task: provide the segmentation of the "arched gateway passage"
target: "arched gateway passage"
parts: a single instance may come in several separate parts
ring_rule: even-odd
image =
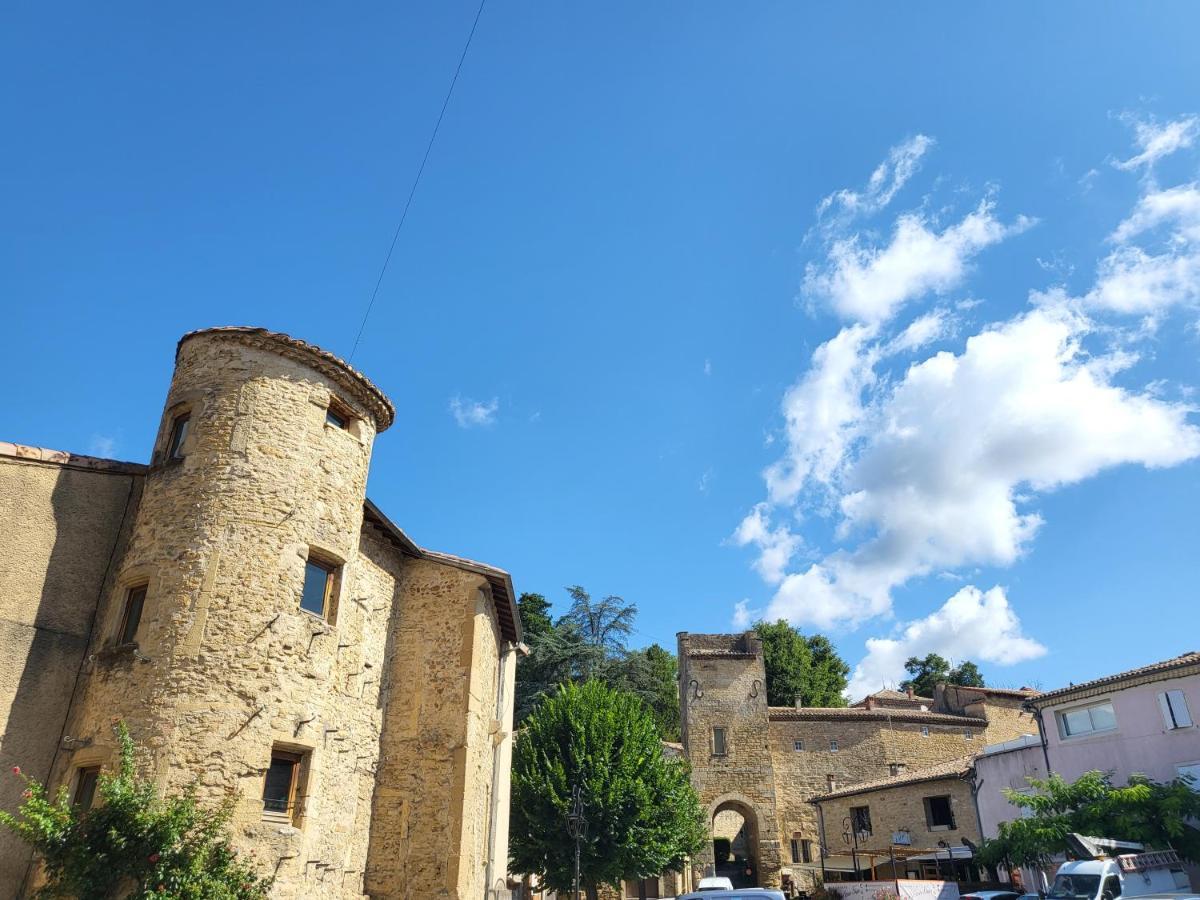
[[[713,838],[713,853],[716,875],[730,878],[735,888],[759,887],[759,825],[757,816],[749,804],[737,799],[727,799],[713,807],[710,825]]]

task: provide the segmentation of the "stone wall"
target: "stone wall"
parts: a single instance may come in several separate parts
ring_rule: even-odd
[[[57,754],[78,671],[83,661],[99,597],[114,558],[120,554],[122,536],[137,504],[143,467],[0,443],[0,618],[0,781],[0,808],[12,813],[19,804],[23,783],[7,772],[15,765],[36,780],[45,781]],[[30,859],[29,850],[6,832],[0,833],[0,897],[12,898],[25,878]]]

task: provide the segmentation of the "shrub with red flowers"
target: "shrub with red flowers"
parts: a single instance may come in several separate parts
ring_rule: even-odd
[[[42,784],[23,775],[16,766],[12,774],[26,780],[24,800],[16,815],[0,810],[0,823],[32,846],[43,863],[46,880],[39,897],[96,900],[135,898],[139,900],[264,900],[271,880],[262,878],[232,849],[226,829],[232,810],[232,799],[214,811],[200,808],[191,787],[178,796],[158,797],[153,783],[135,776],[135,746],[122,722],[115,727],[120,750],[118,772],[99,775],[96,805],[84,812],[71,805],[65,786],[52,799]]]

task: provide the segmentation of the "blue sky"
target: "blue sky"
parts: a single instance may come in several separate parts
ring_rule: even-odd
[[[1186,3],[912,7],[779,4],[507,3],[490,0],[355,362],[397,401],[398,423],[377,442],[369,493],[422,544],[494,562],[561,605],[567,583],[624,596],[640,605],[639,641],[673,644],[675,631],[728,630],[738,616],[789,614],[803,629],[829,631],[865,687],[894,677],[901,656],[928,649],[975,658],[993,683],[1056,685],[1192,650],[1199,565],[1193,521],[1199,502],[1195,400],[1200,237],[1198,113],[1200,8]],[[0,439],[146,460],[179,334],[219,323],[265,325],[347,354],[476,6],[472,3],[359,5],[350,13],[315,4],[13,8],[0,35],[4,240],[0,242],[1,348],[9,376]]]

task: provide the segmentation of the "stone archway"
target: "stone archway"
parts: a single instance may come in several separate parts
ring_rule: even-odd
[[[730,878],[735,888],[758,887],[762,883],[760,874],[762,859],[760,840],[760,818],[752,803],[747,798],[736,795],[726,795],[709,806],[709,822],[712,844],[713,874]]]

